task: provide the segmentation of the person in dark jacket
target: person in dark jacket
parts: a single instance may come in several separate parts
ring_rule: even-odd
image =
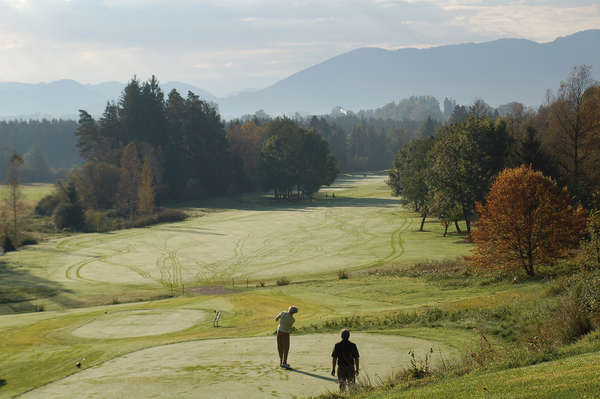
[[[359,374],[359,353],[356,345],[349,340],[350,335],[350,331],[344,328],[341,332],[341,336],[342,340],[336,344],[332,353],[332,369],[331,374],[335,377],[335,368],[337,362],[337,373],[340,391],[345,391],[349,384],[354,384],[356,376]]]

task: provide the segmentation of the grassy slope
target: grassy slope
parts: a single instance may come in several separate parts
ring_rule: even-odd
[[[451,378],[441,382],[407,390],[381,390],[375,393],[359,396],[363,399],[369,399],[434,398],[438,397],[451,398],[583,398],[596,398],[600,396],[600,386],[598,372],[600,368],[600,352],[595,352],[525,367],[494,372],[478,373],[457,378]]]

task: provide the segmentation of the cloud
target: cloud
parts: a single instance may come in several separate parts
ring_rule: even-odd
[[[356,47],[375,46],[389,48],[420,47],[496,39],[502,37],[522,37],[544,42],[580,30],[600,27],[600,5],[594,0],[331,0],[192,0],[95,0],[77,1],[55,0],[0,0],[0,59],[11,61],[0,66],[2,80],[25,81],[53,80],[66,77],[88,82],[111,80],[127,81],[134,73],[141,77],[155,73],[163,80],[187,81],[218,93],[268,85],[297,71]]]

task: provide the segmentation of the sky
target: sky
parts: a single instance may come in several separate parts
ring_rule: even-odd
[[[423,48],[442,45],[493,40],[501,38],[524,38],[544,43],[583,30],[600,28],[600,0],[594,0],[238,0],[0,0],[0,80],[32,83],[71,79],[84,83],[111,81],[125,82],[135,75],[143,80],[154,74],[163,82],[174,81],[186,82],[221,96],[242,90],[266,87],[287,76],[339,54],[361,47],[379,47],[389,49],[412,47]]]

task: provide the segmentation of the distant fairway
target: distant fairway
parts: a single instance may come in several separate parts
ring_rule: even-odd
[[[420,219],[399,204],[399,200],[390,196],[383,176],[346,176],[324,191],[337,194],[335,200],[318,199],[313,202],[276,202],[265,199],[257,202],[239,203],[237,208],[208,213],[181,223],[167,224],[141,229],[132,229],[103,234],[82,234],[55,240],[5,256],[5,261],[21,265],[34,277],[60,284],[65,290],[89,296],[118,295],[135,286],[148,289],[220,282],[230,283],[232,278],[239,282],[275,279],[285,276],[292,279],[345,269],[355,269],[382,263],[408,263],[423,259],[453,258],[467,253],[468,246],[457,244],[455,238],[441,239],[438,223],[427,224],[434,232],[415,233]]]
[[[296,371],[283,370],[279,368],[274,337],[211,340],[181,343],[151,348],[128,354],[25,394],[21,398],[55,398],[74,397],[85,398],[232,398],[259,399],[267,397],[291,398],[307,396],[337,390],[336,380],[330,376],[332,346],[339,340],[337,333],[312,335],[293,336],[289,361]],[[438,343],[420,339],[389,335],[356,333],[350,338],[358,344],[361,355],[361,370],[363,375],[373,380],[384,379],[408,365],[407,351],[413,349],[421,359],[430,348],[434,348],[434,365],[440,362],[439,350],[447,360],[455,354],[453,350]]]
[[[27,210],[32,210],[43,197],[52,193],[56,191],[55,185],[50,183],[28,183],[22,185],[20,189],[21,191],[21,199],[24,205]],[[0,185],[0,195],[4,196],[7,190],[7,185]]]

